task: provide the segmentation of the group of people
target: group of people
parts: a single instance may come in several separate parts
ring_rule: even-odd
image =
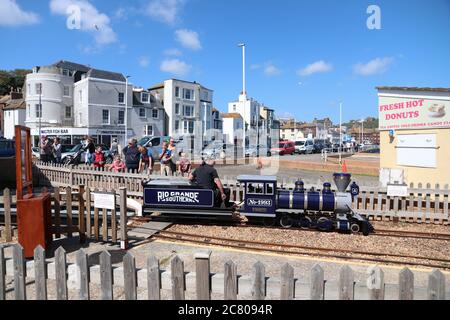
[[[125,168],[124,169],[120,159],[116,158],[112,166],[113,170],[117,170],[115,164],[119,165],[122,171],[126,168],[127,171],[146,172],[152,175],[155,163],[159,160],[161,175],[171,176],[177,173],[182,176],[188,175],[191,171],[191,163],[184,152],[177,152],[174,140],[164,141],[162,144],[161,150],[154,150],[154,147],[147,148],[137,144],[137,139],[130,139],[127,146],[122,151],[125,161]]]
[[[40,159],[44,162],[48,162],[61,163],[61,145],[60,138],[55,138],[53,142],[46,136],[42,136],[40,146]]]

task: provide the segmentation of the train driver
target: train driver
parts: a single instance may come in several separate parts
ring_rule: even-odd
[[[223,188],[223,186],[216,169],[214,168],[215,162],[214,160],[206,160],[208,161],[203,161],[202,165],[193,171],[189,176],[189,180],[194,183],[206,189],[213,189],[215,196],[215,202],[216,206],[220,206],[222,202],[226,202],[230,191]]]

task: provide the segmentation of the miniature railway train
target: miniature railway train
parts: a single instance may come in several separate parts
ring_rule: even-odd
[[[230,202],[229,190],[227,193],[227,198],[223,203],[215,190],[202,188],[184,180],[160,180],[144,181],[144,201],[143,210],[144,214],[150,214],[158,212],[166,216],[187,216],[191,217],[208,216],[223,216],[233,217],[237,215],[244,216],[250,221],[261,221],[269,225],[278,223],[285,228],[296,226],[303,228],[313,228],[323,231],[330,231],[335,230],[343,232],[361,233],[368,236],[374,230],[369,221],[352,209],[352,200],[359,192],[359,188],[354,182],[351,186],[351,192],[346,191],[351,181],[351,175],[347,173],[335,173],[334,179],[338,192],[331,191],[331,183],[324,183],[322,191],[306,190],[302,181],[297,181],[294,190],[288,190],[278,187],[276,176],[253,176],[249,175],[239,176],[237,180],[244,187],[243,196],[243,201],[239,203]]]

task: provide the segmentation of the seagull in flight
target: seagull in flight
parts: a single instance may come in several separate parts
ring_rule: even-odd
[[[98,24],[94,24],[95,29],[98,31],[99,29],[100,28],[96,25]]]

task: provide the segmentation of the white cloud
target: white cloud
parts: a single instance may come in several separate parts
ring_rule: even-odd
[[[39,18],[37,14],[29,11],[28,12],[21,9],[19,5],[16,2],[16,0],[0,0],[0,26],[15,26],[30,25],[35,24],[39,22]]]
[[[266,63],[264,70],[264,74],[269,77],[276,76],[281,74],[281,70],[276,67],[271,63]]]
[[[140,66],[145,68],[149,66],[150,62],[149,58],[146,56],[141,56],[138,61]]]
[[[168,49],[164,51],[164,54],[168,56],[182,56],[183,53],[179,50],[175,48],[171,48],[173,49]]]
[[[200,42],[198,33],[194,31],[186,29],[175,30],[176,41],[177,41],[183,46],[189,49],[194,50],[198,50],[202,49],[201,43]]]
[[[81,14],[80,17],[81,19],[80,30],[92,34],[97,45],[105,45],[117,41],[117,36],[110,24],[110,18],[105,14],[98,11],[96,7],[91,4],[88,0],[51,0],[50,5],[51,12],[54,14],[70,17],[72,13],[69,9],[72,6],[77,6],[80,10]]]
[[[377,58],[372,60],[365,64],[361,63],[359,63],[353,66],[353,72],[358,75],[367,76],[378,74],[381,74],[387,71],[390,64],[392,64],[394,60],[394,58],[390,57],[387,57],[383,58]]]
[[[297,74],[301,76],[307,76],[311,75],[315,73],[324,73],[329,72],[333,70],[333,65],[322,60],[320,60],[308,65],[304,68],[297,71]]]
[[[176,23],[179,19],[178,15],[181,9],[181,8],[185,1],[183,0],[152,0],[147,6],[145,10],[146,14],[155,20],[163,22],[172,25]]]
[[[182,76],[186,75],[190,71],[192,67],[184,62],[177,59],[168,59],[166,60],[165,60],[161,63],[160,70],[164,72],[171,73],[178,76]]]

